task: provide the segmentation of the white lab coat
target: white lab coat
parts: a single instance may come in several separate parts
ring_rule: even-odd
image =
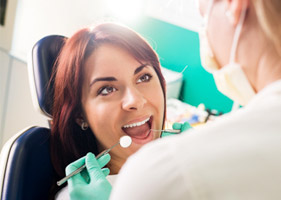
[[[59,191],[56,195],[55,200],[70,200],[70,198],[68,190],[68,185],[66,186]],[[113,186],[117,177],[117,175],[109,175],[106,177],[110,184]]]
[[[181,199],[236,200],[281,200],[281,79],[266,87],[255,96],[248,105],[234,113],[231,113],[214,122],[209,123],[197,130],[190,130],[182,134],[161,139],[146,145],[135,154],[129,158],[121,170],[117,179],[110,199],[115,200],[150,200]]]

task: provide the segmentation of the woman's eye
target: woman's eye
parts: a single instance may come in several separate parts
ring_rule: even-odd
[[[141,76],[137,81],[137,83],[146,82],[151,81],[149,80],[153,77],[149,74],[145,74]]]
[[[101,88],[98,90],[98,95],[99,95],[105,96],[113,92],[117,91],[117,89],[111,86],[105,86]]]

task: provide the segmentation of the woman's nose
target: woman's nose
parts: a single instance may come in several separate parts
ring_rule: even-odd
[[[122,103],[122,108],[127,111],[139,110],[139,109],[143,108],[145,104],[147,101],[144,97],[142,93],[136,89],[129,88],[131,89],[127,89],[124,95]]]

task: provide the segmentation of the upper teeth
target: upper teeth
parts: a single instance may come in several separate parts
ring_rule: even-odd
[[[148,118],[143,121],[135,123],[129,124],[122,127],[126,128],[130,128],[143,125],[144,124],[148,121],[149,121],[150,118]]]

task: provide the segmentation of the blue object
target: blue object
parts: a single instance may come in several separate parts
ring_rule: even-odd
[[[199,120],[199,116],[194,114],[190,117],[192,118],[183,118],[181,121],[181,123],[188,122],[190,124],[194,124],[200,122]]]
[[[0,176],[0,194],[1,200],[19,200],[23,199],[32,200],[47,200],[49,197],[49,193],[54,177],[54,170],[50,158],[49,142],[50,134],[50,129],[39,127],[31,127],[11,138],[4,146],[1,153],[1,172],[4,176]],[[31,77],[29,77],[32,81],[31,85],[35,90],[36,102],[41,110],[46,116],[51,117],[51,110],[53,95],[53,83],[49,83],[52,71],[53,65],[60,51],[64,44],[66,37],[57,35],[53,35],[42,38],[35,44],[32,50],[32,58],[29,67]]]
[[[51,35],[43,38],[38,41],[34,46],[32,50],[32,66],[29,66],[32,71],[33,77],[29,77],[34,81],[35,90],[38,104],[40,109],[46,116],[51,117],[51,109],[53,97],[53,82],[50,83],[50,86],[48,86],[52,71],[53,66],[61,49],[64,44],[66,37],[58,35]]]
[[[5,151],[4,150],[0,156],[7,157],[6,164],[4,171],[4,178],[3,182],[1,200],[18,200],[22,199],[35,200],[48,200],[49,190],[52,182],[52,178],[54,173],[53,167],[51,163],[49,151],[49,144],[50,130],[46,128],[33,127],[23,132],[12,142],[10,146],[5,145],[2,149],[7,148],[7,155],[4,155]]]

